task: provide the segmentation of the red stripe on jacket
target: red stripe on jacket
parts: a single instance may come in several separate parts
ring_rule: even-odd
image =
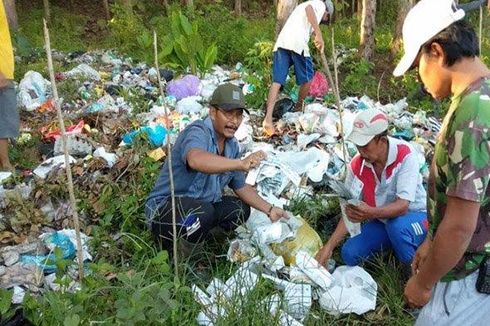
[[[376,207],[376,177],[374,172],[371,168],[367,167],[363,168],[361,175],[361,170],[364,159],[360,155],[356,155],[351,162],[351,168],[355,177],[359,179],[363,184],[362,194],[363,196],[363,201],[367,204],[372,207]],[[411,152],[410,147],[406,145],[402,144],[397,144],[397,155],[394,162],[386,167],[386,179],[389,179],[392,175],[395,168],[400,165],[403,161]]]

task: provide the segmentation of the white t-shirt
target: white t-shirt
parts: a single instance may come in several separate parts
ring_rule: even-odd
[[[311,33],[313,32],[313,28],[309,22],[306,13],[306,6],[312,6],[318,24],[320,22],[326,10],[326,7],[323,1],[317,0],[311,0],[300,4],[295,8],[287,20],[278,37],[274,47],[274,52],[279,48],[293,51],[306,57],[310,56],[309,48],[308,45]]]

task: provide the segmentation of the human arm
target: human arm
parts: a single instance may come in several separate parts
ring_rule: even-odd
[[[444,217],[439,226],[426,259],[418,268],[418,273],[413,276],[408,282],[405,288],[405,298],[408,304],[413,307],[419,307],[424,305],[429,301],[432,291],[433,286],[458,263],[466,250],[471,240],[476,227],[480,208],[480,203],[455,197],[448,197],[448,202]]]
[[[237,196],[247,204],[252,207],[266,214],[270,218],[272,222],[276,222],[278,220],[283,217],[288,218],[287,214],[284,210],[269,203],[260,197],[257,192],[252,186],[246,184],[242,187],[234,190]]]
[[[335,230],[328,240],[324,245],[318,252],[315,257],[317,261],[318,261],[320,265],[324,266],[326,262],[331,256],[333,251],[342,240],[343,240],[347,233],[347,229],[344,222],[341,217],[339,221]]]
[[[0,72],[0,89],[2,89],[8,86],[9,82],[9,81],[1,71]]]
[[[324,51],[324,42],[322,34],[319,25],[319,20],[318,22],[313,8],[311,5],[307,5],[305,9],[306,14],[308,21],[312,27],[315,36],[314,41],[314,43],[316,47],[319,51],[323,53]]]
[[[262,150],[251,154],[242,160],[238,159],[231,159],[215,154],[209,152],[199,148],[193,148],[188,151],[186,159],[190,168],[199,172],[209,174],[215,174],[233,171],[247,171],[259,165],[262,160],[267,156]]]

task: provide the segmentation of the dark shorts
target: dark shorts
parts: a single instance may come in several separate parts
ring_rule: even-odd
[[[223,196],[222,201],[215,203],[202,202],[192,198],[184,197],[176,197],[176,222],[177,237],[184,239],[192,243],[196,243],[204,241],[208,236],[210,230],[218,226],[227,231],[233,230],[239,225],[247,221],[250,214],[250,207],[237,197],[229,196]],[[147,214],[153,215],[148,217],[151,219],[151,230],[154,236],[166,249],[170,249],[172,245],[173,234],[171,201],[167,200],[163,205],[154,212],[147,210]]]
[[[16,96],[15,87],[12,81],[8,86],[0,90],[0,139],[11,138],[17,138],[19,131],[19,113],[16,104]]]
[[[274,52],[273,59],[273,81],[282,85],[285,83],[290,67],[294,64],[294,69],[296,80],[296,85],[302,85],[312,80],[314,73],[313,67],[313,63],[311,57],[306,57],[302,55],[296,53],[292,51],[280,48]]]

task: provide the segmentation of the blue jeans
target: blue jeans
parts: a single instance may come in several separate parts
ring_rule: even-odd
[[[364,260],[368,259],[379,252],[392,249],[396,257],[403,263],[410,263],[417,249],[426,237],[428,225],[426,212],[409,212],[406,214],[395,218],[387,219],[385,224],[377,219],[369,221],[361,226],[361,234],[348,239],[344,244],[341,251],[342,258],[345,264],[352,266],[357,265]]]

